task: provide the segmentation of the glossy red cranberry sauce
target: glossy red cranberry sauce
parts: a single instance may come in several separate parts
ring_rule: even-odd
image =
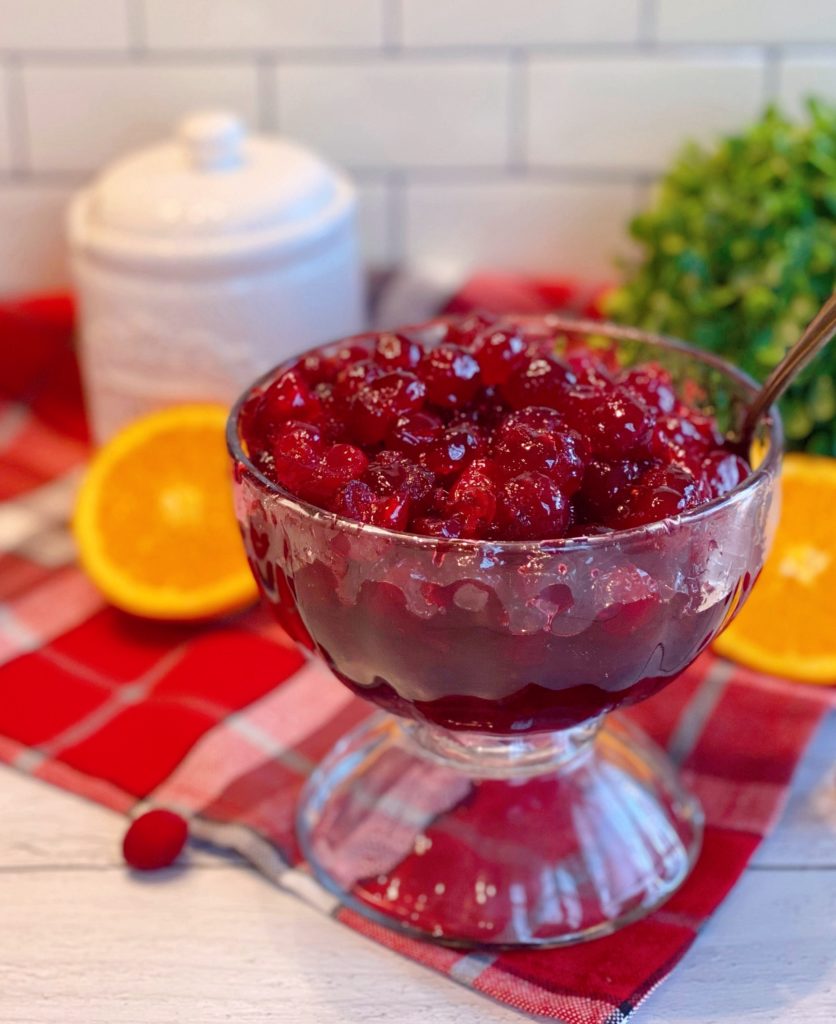
[[[739,394],[732,376],[677,348],[644,343],[640,351],[674,366],[677,386],[663,366],[652,361],[622,370],[615,353],[636,357],[628,342],[593,351],[563,337],[558,358],[553,321],[542,318],[516,322],[474,316],[381,335],[370,335],[320,349],[270,376],[239,408],[238,431],[247,459],[236,454],[236,506],[252,570],[279,623],[296,641],[317,652],[351,690],[395,713],[453,729],[513,734],[563,728],[650,695],[682,673],[739,609],[763,563],[772,476],[762,472],[703,516],[675,515],[736,488],[749,466],[725,450],[714,420],[699,410],[712,398],[731,409]],[[625,530],[659,519],[666,522],[648,530]],[[357,524],[382,524],[390,530],[368,530]]]
[[[611,350],[574,349],[564,359],[554,356],[554,340],[513,320],[478,314],[433,323],[434,345],[423,344],[428,329],[383,333],[304,357],[269,381],[242,409],[241,436],[253,461],[266,476],[302,500],[359,522],[428,536],[498,540],[556,539],[636,527],[686,511],[730,491],[750,473],[746,461],[727,450],[713,419],[682,401],[666,369],[653,362],[619,371]]]

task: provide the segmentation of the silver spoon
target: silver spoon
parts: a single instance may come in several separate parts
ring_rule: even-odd
[[[793,379],[836,334],[836,291],[825,302],[819,311],[807,326],[798,340],[788,351],[782,360],[769,376],[747,410],[737,440],[741,449],[748,454],[753,435],[761,416],[784,392]]]

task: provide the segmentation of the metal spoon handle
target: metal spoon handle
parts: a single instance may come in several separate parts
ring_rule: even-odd
[[[815,317],[811,320],[799,339],[769,376],[747,410],[740,433],[741,438],[744,443],[751,438],[761,416],[783,393],[794,378],[809,362],[836,334],[836,291],[826,301]]]

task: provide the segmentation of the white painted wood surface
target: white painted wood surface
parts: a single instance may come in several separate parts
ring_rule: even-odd
[[[125,822],[117,815],[5,769],[0,772],[0,1024],[214,1024],[221,1021],[248,1024],[419,1022],[423,1024],[489,1024],[525,1018],[365,940],[278,891],[236,858],[191,850],[184,866],[143,880],[132,877],[123,869],[118,850]],[[671,978],[634,1015],[636,1024],[834,1024],[836,1009],[836,715],[829,716],[800,768],[784,820]]]

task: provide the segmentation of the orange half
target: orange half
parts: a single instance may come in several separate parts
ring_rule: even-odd
[[[778,676],[811,683],[836,683],[836,460],[794,453],[785,459],[781,480],[782,505],[780,521],[771,553],[746,605],[727,630],[714,643],[715,650],[728,658],[755,669]]]
[[[111,603],[128,612],[157,619],[200,619],[236,610],[256,599],[256,587],[247,564],[233,510],[229,461],[225,446],[226,407],[213,404],[192,404],[173,407],[141,418],[123,429],[96,454],[81,485],[72,525],[83,567]]]

